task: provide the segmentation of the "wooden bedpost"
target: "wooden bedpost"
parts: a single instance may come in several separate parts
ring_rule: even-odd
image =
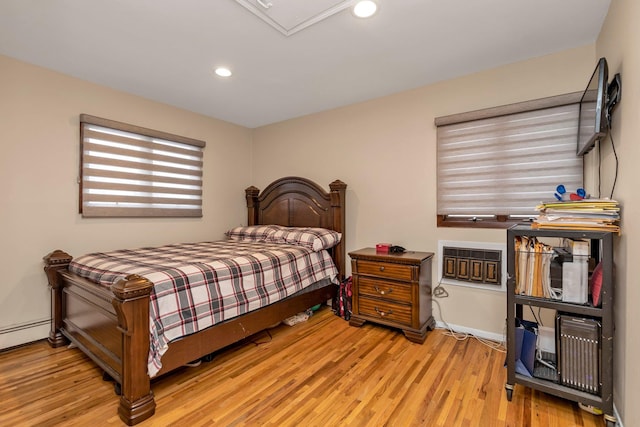
[[[258,201],[259,189],[254,186],[251,186],[245,189],[246,199],[248,211],[248,221],[247,225],[256,225],[258,222],[258,216],[259,212],[257,208],[259,203]]]
[[[72,257],[64,251],[56,250],[43,257],[45,264],[44,270],[47,276],[48,282],[51,289],[51,327],[48,339],[50,346],[56,348],[67,344],[68,340],[61,332],[62,323],[64,318],[65,310],[63,302],[63,282],[59,276],[59,271],[67,269]]]
[[[116,283],[111,288],[115,297],[112,302],[118,317],[118,328],[122,335],[122,355],[121,394],[118,414],[127,425],[134,425],[152,416],[155,411],[155,402],[153,393],[150,387],[150,379],[147,368],[147,363],[150,345],[149,338],[149,316],[150,296],[153,284],[145,278],[137,275],[130,275]]]
[[[334,230],[342,234],[341,240],[335,248],[336,253],[335,258],[338,262],[337,267],[340,275],[339,279],[343,280],[346,274],[345,255],[345,196],[347,184],[339,180],[335,180],[328,186],[330,187],[331,205],[333,213],[333,218]]]

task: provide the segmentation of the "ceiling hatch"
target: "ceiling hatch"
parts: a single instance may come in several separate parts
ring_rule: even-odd
[[[312,1],[292,0],[234,0],[238,3],[257,16],[265,22],[286,36],[289,36],[299,31],[325,19],[349,7],[353,4],[353,0],[342,1],[332,0],[316,0]]]

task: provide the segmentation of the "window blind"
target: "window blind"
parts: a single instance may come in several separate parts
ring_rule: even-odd
[[[578,115],[578,103],[562,105],[437,126],[437,211],[439,216],[456,217],[466,217],[476,220],[501,216],[515,217],[536,215],[535,207],[541,201],[551,199],[556,186],[562,183],[568,189],[576,189],[582,186],[582,157],[576,157],[576,146]]]
[[[202,179],[204,142],[83,114],[80,118],[81,132],[80,191],[80,211],[84,217],[202,217]]]

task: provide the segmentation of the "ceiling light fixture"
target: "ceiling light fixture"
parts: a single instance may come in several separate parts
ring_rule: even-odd
[[[363,18],[367,18],[372,16],[376,13],[378,5],[374,1],[370,0],[363,0],[358,2],[357,2],[353,8],[353,13],[356,17]]]
[[[217,75],[221,77],[230,77],[232,74],[231,70],[225,67],[219,67],[215,69],[216,76]]]

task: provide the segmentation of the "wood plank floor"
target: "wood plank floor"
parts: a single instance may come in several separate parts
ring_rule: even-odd
[[[430,332],[424,345],[410,343],[399,331],[369,324],[356,328],[334,315],[328,307],[324,307],[306,322],[292,327],[281,325],[218,353],[213,360],[195,368],[183,368],[152,383],[157,403],[156,414],[140,426],[461,426],[558,426],[603,426],[603,419],[581,410],[574,403],[516,385],[512,402],[507,401],[504,390],[507,369],[503,367],[505,355],[472,339],[458,341],[439,330]],[[102,380],[102,372],[77,349],[52,349],[43,341],[0,353],[0,426],[123,426],[116,413],[118,400],[111,383]]]

